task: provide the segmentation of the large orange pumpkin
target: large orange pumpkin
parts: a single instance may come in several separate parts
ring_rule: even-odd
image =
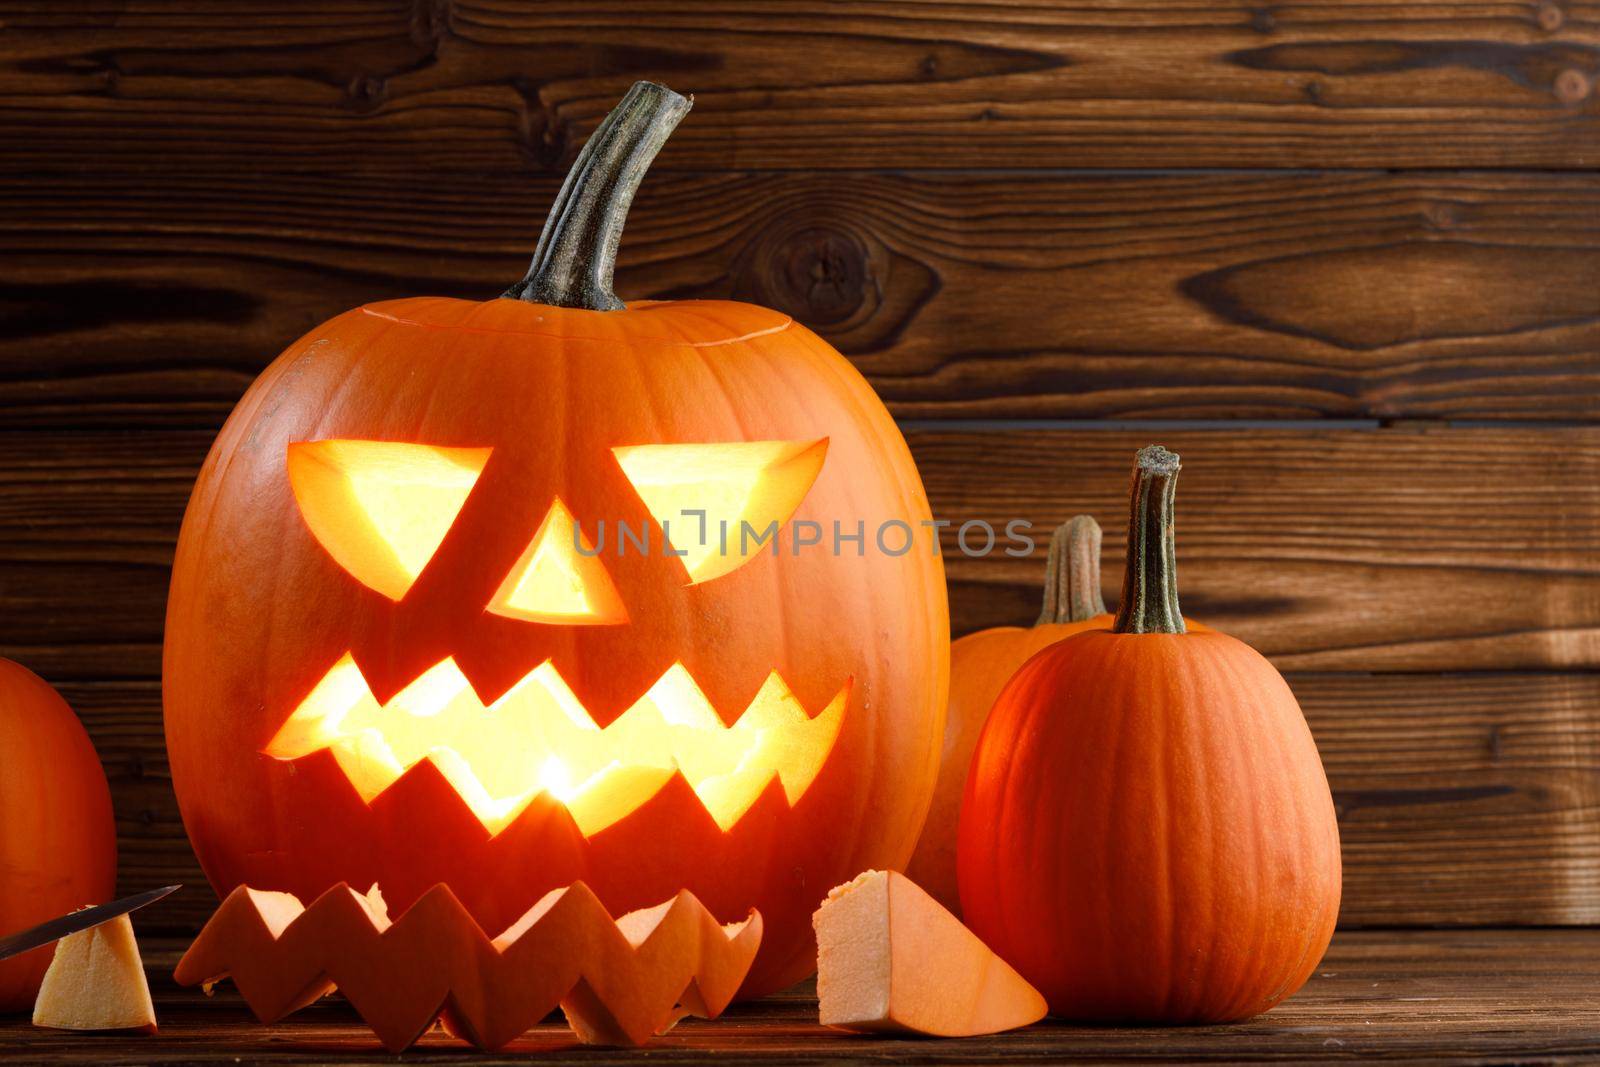
[[[952,643],[949,699],[939,775],[929,813],[907,874],[941,904],[959,916],[960,908],[956,868],[957,839],[960,811],[970,764],[982,727],[999,692],[1019,667],[1041,649],[1091,627],[1108,626],[1113,619],[1106,611],[1101,588],[1100,569],[1101,529],[1092,516],[1080,514],[1054,530],[1047,555],[1043,610],[1032,627],[994,627],[964,636]]]
[[[873,542],[883,522],[921,531],[930,511],[904,440],[865,380],[827,344],[780,312],[722,301],[620,303],[610,292],[613,258],[627,207],[644,169],[689,102],[641,82],[591,138],[553,208],[527,279],[496,301],[415,298],[360,307],[317,327],[276,359],[237,406],[201,470],[180,535],[169,602],[164,666],[167,738],[175,787],[195,852],[219,893],[243,884],[312,898],[335,883],[378,884],[398,912],[436,882],[446,882],[486,929],[508,925],[549,889],[583,879],[616,915],[690,889],[726,922],[759,908],[768,930],[746,993],[782,988],[815,966],[809,915],[830,888],[866,867],[903,864],[913,847],[935,779],[948,667],[948,625],[941,563],[930,549],[885,553]]]
[[[86,732],[63,699],[39,677],[13,661],[0,659],[0,830],[0,935],[13,933],[84,906],[106,902],[114,895],[117,857],[115,827],[109,790],[102,766]],[[30,1009],[54,951],[49,946],[0,962],[0,1013]]]
[[[1213,630],[1187,632],[1177,601],[1172,522],[1177,456],[1155,446],[1140,452],[1134,476],[1126,580],[1115,624],[1071,637],[1037,654],[1008,682],[989,715],[972,762],[959,833],[959,881],[966,922],[1045,995],[1054,1014],[1079,1019],[1178,1023],[1238,1020],[1262,1012],[1301,987],[1321,958],[1334,928],[1340,896],[1340,850],[1334,807],[1313,739],[1289,687],[1266,660],[1244,643]]]

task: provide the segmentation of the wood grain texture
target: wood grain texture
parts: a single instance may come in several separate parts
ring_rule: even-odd
[[[162,730],[160,682],[151,680],[62,683],[56,687],[89,731],[110,782],[118,830],[119,897],[159,885],[180,884],[186,887],[161,908],[139,917],[139,929],[194,935],[220,902],[207,884],[184,831],[172,785]]]
[[[974,6],[901,0],[848,7],[797,2],[693,7],[664,0],[518,4],[495,0],[362,0],[298,10],[206,0],[159,5],[11,0],[0,7],[0,137],[9,147],[0,165],[15,171],[77,166],[232,171],[404,172],[558,168],[632,80],[650,77],[696,95],[697,110],[664,154],[663,168],[1163,166],[1589,167],[1600,157],[1594,79],[1600,71],[1600,25],[1592,2],[1440,0],[1409,4],[1139,5],[1093,0],[1066,8],[1036,0]]]
[[[626,296],[731,297],[779,308],[815,328],[855,361],[901,418],[1410,418],[1595,420],[1600,405],[1600,176],[1504,174],[948,175],[944,174],[653,174],[634,206],[617,286]],[[557,180],[506,175],[400,179],[126,174],[110,171],[0,180],[0,426],[14,427],[216,427],[251,379],[285,345],[320,322],[363,302],[424,293],[487,299],[522,273]]]
[[[1600,674],[1336,675],[1290,673],[1289,680],[1311,724],[1334,794],[1344,852],[1345,898],[1340,921],[1348,925],[1600,924]]]
[[[1290,681],[1313,729],[1334,793],[1344,851],[1343,926],[1600,924],[1600,674],[1381,675],[1290,674]],[[121,840],[121,886],[127,892],[180,881],[190,888],[140,920],[144,929],[195,932],[217,903],[198,870],[181,825],[161,742],[159,685],[152,680],[66,683],[61,691],[89,728],[112,782]]]
[[[907,435],[937,516],[954,524],[943,531],[955,631],[1029,622],[1038,615],[1046,532],[1074,513],[1089,512],[1105,525],[1105,580],[1111,604],[1120,588],[1128,470],[1134,450],[1158,437],[1185,461],[1177,497],[1180,588],[1185,611],[1250,641],[1286,670],[1410,671],[1592,669],[1600,665],[1600,429],[1390,429],[1383,430],[991,431],[918,430]],[[209,434],[176,432],[136,434],[0,434],[0,598],[0,651],[54,678],[157,678],[168,567],[190,485],[209,444]],[[959,525],[980,519],[1000,531],[1014,518],[1033,522],[1037,548],[1032,558],[1009,558],[1003,538],[981,559],[959,555]],[[976,552],[986,540],[975,527],[966,538]]]
[[[999,528],[1015,516],[1030,519],[1043,533],[1077,512],[1089,512],[1103,521],[1107,602],[1114,604],[1121,582],[1127,471],[1138,446],[1161,442],[1183,456],[1177,511],[1179,583],[1184,611],[1251,642],[1284,670],[1454,670],[1594,668],[1600,657],[1600,439],[1592,430],[1395,429],[1370,431],[1238,430],[1171,432],[1023,431],[916,432],[909,438],[936,514],[958,522],[982,519]],[[1041,563],[994,554],[977,560],[952,554],[946,565],[957,631],[1028,620],[1037,613]]]
[[[957,1040],[910,1040],[850,1035],[820,1027],[812,984],[749,1004],[735,1005],[718,1021],[687,1020],[641,1051],[579,1047],[559,1020],[545,1023],[499,1054],[472,1054],[473,1064],[526,1064],[531,1055],[544,1062],[620,1065],[640,1062],[745,1064],[841,1061],[893,1063],[1232,1062],[1308,1062],[1321,1059],[1361,1062],[1562,1063],[1600,1060],[1600,1024],[1593,1010],[1593,988],[1600,975],[1600,931],[1471,931],[1340,932],[1322,963],[1303,990],[1270,1012],[1244,1024],[1192,1028],[1124,1028],[1069,1026],[1047,1021],[1010,1034]],[[173,986],[170,977],[183,943],[145,937],[141,940],[162,1031],[152,1038],[43,1032],[19,1021],[0,1023],[0,1056],[9,1064],[105,1064],[394,1063],[341,1001],[327,999],[272,1026],[258,1025],[228,984],[214,998]],[[436,1031],[405,1055],[407,1063],[462,1062],[465,1046]]]

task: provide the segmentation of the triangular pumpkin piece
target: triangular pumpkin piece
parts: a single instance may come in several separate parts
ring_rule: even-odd
[[[940,904],[908,878],[896,872],[869,871],[833,890],[813,918],[819,949],[818,992],[822,1024],[858,1031],[904,1031],[933,1036],[956,1037],[995,1033],[1036,1022],[1047,1013],[1044,997]]]
[[[91,928],[69,935],[56,943],[54,957],[45,975],[35,1005],[32,1022],[37,1026],[71,1030],[131,1030],[155,1033],[157,1026],[152,1002],[129,916],[123,915]]]

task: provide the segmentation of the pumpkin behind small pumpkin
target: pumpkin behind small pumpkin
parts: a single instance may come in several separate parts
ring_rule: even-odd
[[[969,634],[951,643],[950,692],[939,775],[927,821],[905,874],[954,915],[960,915],[956,852],[960,811],[973,752],[989,711],[1002,688],[1020,666],[1041,649],[1087,629],[1111,624],[1101,592],[1100,565],[1102,531],[1092,516],[1079,514],[1053,531],[1047,555],[1043,610],[1032,627],[996,627]]]

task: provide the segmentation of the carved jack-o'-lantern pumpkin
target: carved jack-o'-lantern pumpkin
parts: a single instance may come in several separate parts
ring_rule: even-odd
[[[866,382],[827,344],[780,313],[726,301],[620,303],[609,292],[615,246],[634,187],[688,101],[641,83],[596,132],[561,192],[527,279],[504,298],[481,303],[423,297],[370,305],[334,318],[295,343],[255,382],[225,426],[198,479],[179,541],[167,619],[165,694],[168,749],[186,827],[212,884],[286,890],[308,900],[333,883],[378,884],[397,911],[434,883],[446,881],[487,929],[511,922],[549,889],[584,879],[617,915],[689,888],[726,921],[759,907],[768,933],[746,992],[775,989],[806,974],[813,961],[809,914],[830,888],[864,868],[903,864],[914,844],[936,774],[949,653],[942,564],[926,544],[891,555],[870,532],[894,521],[918,531],[929,510],[904,440]]]

